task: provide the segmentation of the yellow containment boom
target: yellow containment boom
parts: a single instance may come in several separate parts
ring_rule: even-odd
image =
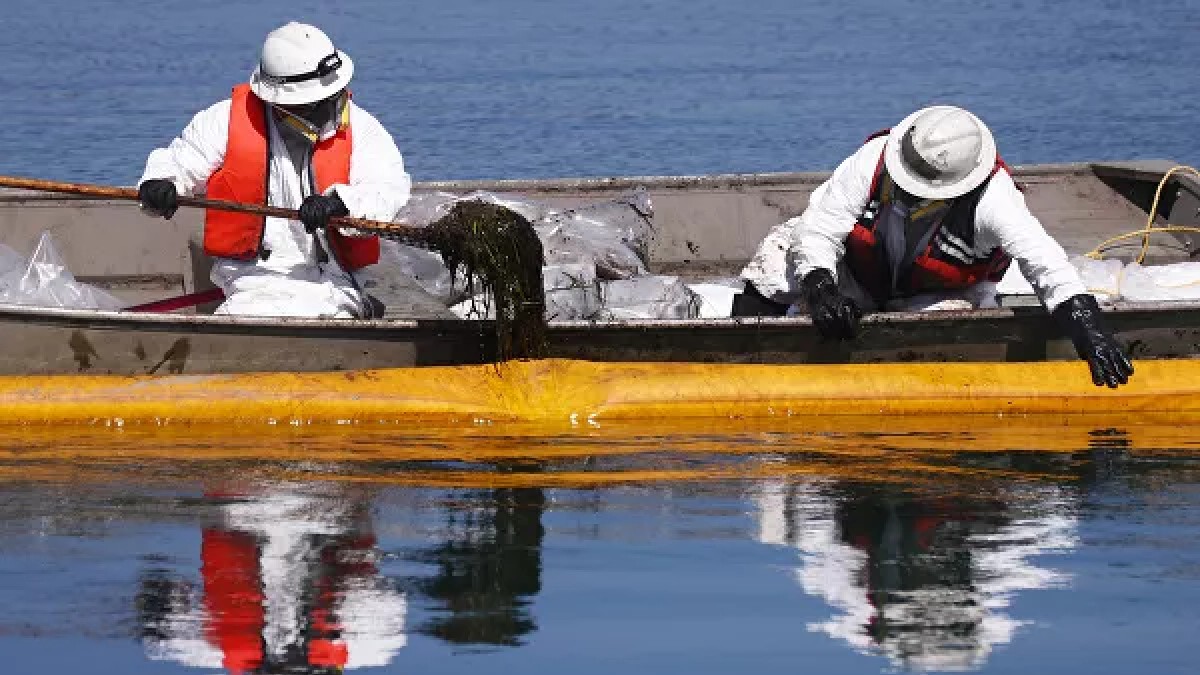
[[[1168,414],[1188,419],[1200,410],[1200,360],[1139,361],[1130,384],[1115,390],[1094,387],[1083,362],[808,365],[691,364],[677,363],[599,363],[565,360],[543,360],[472,366],[411,368],[337,373],[277,373],[237,375],[97,376],[0,377],[0,425],[56,424],[148,425],[183,424],[413,424],[447,425],[529,422],[575,425],[622,420],[660,420],[664,418],[774,418],[841,415],[983,414],[987,415]]]

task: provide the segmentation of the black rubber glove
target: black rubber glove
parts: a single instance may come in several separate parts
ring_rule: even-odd
[[[330,217],[345,216],[349,214],[348,209],[339,196],[335,192],[332,196],[316,195],[311,195],[304,199],[299,210],[300,219],[304,224],[309,233],[327,227]]]
[[[805,276],[802,285],[813,321],[821,335],[828,339],[850,339],[856,335],[861,311],[855,302],[841,294],[831,272],[822,268],[816,268]]]
[[[1052,313],[1062,329],[1072,341],[1080,358],[1088,362],[1094,384],[1113,388],[1126,383],[1134,371],[1132,364],[1103,322],[1099,306],[1091,294],[1078,294],[1061,303]]]
[[[176,187],[172,181],[163,179],[151,179],[140,183],[138,191],[138,199],[142,206],[149,211],[166,219],[170,219],[178,208]]]

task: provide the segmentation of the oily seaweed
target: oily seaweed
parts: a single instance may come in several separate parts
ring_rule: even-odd
[[[490,295],[495,314],[498,353],[501,359],[518,358],[534,358],[544,355],[546,347],[546,331],[542,274],[543,252],[541,243],[531,223],[520,214],[503,206],[478,200],[457,201],[447,214],[430,224],[420,245],[440,253],[453,276],[463,274],[471,294],[482,291]]]

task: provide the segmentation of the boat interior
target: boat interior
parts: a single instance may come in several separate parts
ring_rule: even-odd
[[[653,209],[651,220],[655,233],[647,262],[651,272],[678,275],[688,280],[736,275],[770,227],[802,212],[811,191],[828,176],[825,172],[686,177],[634,177],[417,183],[415,191],[442,191],[461,195],[476,191],[514,195],[563,210],[621,196],[639,188],[647,190]],[[23,255],[31,250],[43,232],[50,232],[67,266],[77,280],[100,287],[132,305],[211,288],[208,273],[212,263],[200,246],[202,211],[182,208],[170,222],[147,216],[133,203],[0,189],[0,241]],[[1071,255],[1085,252],[1111,237],[1143,227],[1161,178],[1174,164],[1166,160],[1120,163],[1045,165],[1014,168],[1014,174],[1034,214]],[[1200,181],[1188,174],[1174,174],[1160,197],[1157,222],[1178,225],[1200,225]],[[1185,261],[1200,251],[1200,234],[1174,233],[1152,240],[1147,262]],[[388,303],[388,318],[406,319],[404,303]],[[210,302],[188,312],[210,313],[216,304]]]

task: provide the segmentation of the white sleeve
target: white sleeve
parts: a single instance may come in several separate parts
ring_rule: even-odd
[[[387,130],[372,116],[352,104],[351,121],[353,143],[349,185],[336,184],[329,187],[325,193],[336,192],[345,204],[352,217],[391,222],[401,207],[408,201],[411,191],[411,179],[404,166],[402,155]],[[355,235],[355,231],[347,230],[344,234]]]
[[[887,139],[882,137],[870,141],[839,165],[830,178],[811,194],[808,206],[798,219],[793,235],[791,253],[797,280],[802,279],[815,268],[829,269],[836,278],[838,265],[845,252],[845,243],[868,200],[872,180]]]
[[[1018,264],[1022,273],[1034,287],[1043,304],[1052,311],[1062,302],[1075,295],[1087,292],[1075,268],[1070,262],[1062,246],[1048,234],[1038,219],[1029,211],[1024,198],[1006,170],[1000,170],[992,178],[976,209],[976,227],[983,233],[989,234]]]
[[[154,179],[168,179],[173,181],[178,192],[183,195],[192,195],[203,192],[209,178],[223,163],[227,144],[231,101],[226,99],[196,114],[181,134],[166,147],[153,150],[148,157],[145,169],[137,184]]]

